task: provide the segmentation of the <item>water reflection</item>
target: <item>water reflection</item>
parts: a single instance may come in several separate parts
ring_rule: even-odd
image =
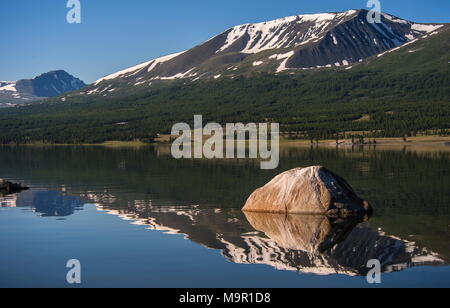
[[[254,229],[262,232],[266,235],[282,248],[294,250],[300,250],[312,254],[320,254],[332,248],[337,244],[346,240],[348,236],[357,225],[364,221],[368,221],[368,217],[357,217],[345,219],[332,219],[323,215],[289,215],[245,212],[244,214]]]
[[[150,230],[157,230],[169,234],[182,234],[187,239],[208,248],[220,250],[222,255],[230,261],[239,264],[264,264],[278,269],[323,275],[342,274],[353,276],[366,274],[368,270],[366,266],[368,260],[379,259],[384,273],[397,271],[416,266],[429,265],[442,265],[446,263],[438,254],[407,240],[388,235],[380,229],[375,230],[367,224],[368,216],[349,219],[333,219],[319,215],[293,215],[258,213],[244,213],[237,209],[209,209],[198,206],[183,207],[167,206],[155,206],[151,200],[135,200],[124,208],[118,208],[119,198],[110,193],[97,193],[89,192],[78,197],[68,196],[60,192],[33,189],[18,195],[0,197],[0,207],[32,207],[35,212],[44,217],[52,216],[61,217],[72,215],[87,202],[94,204],[98,210],[130,222],[130,224],[143,226]]]
[[[437,254],[408,241],[386,234],[380,230],[374,230],[364,223],[367,217],[342,220],[334,220],[318,215],[287,215],[260,213],[243,213],[239,210],[225,209],[202,209],[198,207],[136,207],[134,211],[114,209],[97,204],[98,209],[108,214],[115,215],[136,225],[142,225],[151,230],[158,230],[170,234],[182,234],[187,239],[209,248],[218,250],[230,261],[241,264],[265,264],[280,270],[285,270],[322,275],[339,274],[354,276],[367,274],[367,260],[379,259],[384,273],[402,270],[419,265],[441,265],[445,263]]]
[[[8,195],[0,194],[0,207],[7,207],[11,208],[16,207],[17,199],[17,195],[15,194]]]
[[[209,248],[218,249],[227,260],[243,264],[265,264],[281,270],[299,271],[304,273],[362,275],[366,273],[367,259],[381,259],[384,273],[416,266],[450,264],[450,218],[449,205],[450,158],[448,153],[417,154],[388,151],[383,152],[360,150],[282,149],[280,168],[274,171],[261,171],[257,163],[242,161],[176,161],[167,156],[164,148],[120,149],[58,147],[54,148],[9,147],[0,149],[0,168],[2,177],[22,180],[34,189],[20,194],[0,197],[0,206],[33,208],[41,216],[70,216],[82,208],[84,203],[96,204],[98,209],[147,228],[173,234],[182,234],[189,240]],[[348,180],[359,194],[372,201],[377,213],[368,221],[332,221],[322,217],[287,216],[268,214],[252,214],[245,216],[240,209],[249,194],[266,183],[278,173],[296,166],[325,165]]]
[[[42,217],[65,217],[74,214],[77,210],[81,210],[84,204],[84,202],[78,197],[63,195],[58,192],[40,189],[32,189],[32,190],[10,195],[0,196],[0,207],[7,207],[11,208],[20,207],[26,207],[31,208]]]

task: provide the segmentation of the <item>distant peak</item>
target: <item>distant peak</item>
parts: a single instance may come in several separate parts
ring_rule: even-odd
[[[64,75],[73,76],[71,75],[64,70],[52,70],[54,71],[50,71],[42,74],[36,77],[36,78],[44,76],[53,75]]]

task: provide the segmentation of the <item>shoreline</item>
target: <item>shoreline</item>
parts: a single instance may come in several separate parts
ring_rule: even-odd
[[[146,143],[138,141],[107,141],[107,142],[91,144],[87,143],[73,144],[62,144],[40,143],[18,144],[4,144],[0,146],[12,147],[16,146],[35,147],[112,147],[110,148],[119,147],[143,147],[153,145],[156,143]]]
[[[375,138],[369,138],[372,143],[358,144],[352,144],[351,140],[347,139],[339,140],[339,144],[336,144],[336,140],[320,140],[319,143],[313,142],[312,144],[310,140],[282,140],[280,143],[281,145],[297,147],[308,147],[331,148],[342,149],[363,148],[367,148],[385,150],[399,150],[432,151],[432,152],[439,151],[446,151],[450,152],[450,136],[420,136],[416,137],[409,137],[406,141],[401,137]],[[376,139],[376,143],[372,142]]]
[[[339,144],[336,144],[336,140],[321,140],[317,143],[313,143],[309,140],[298,140],[280,139],[280,146],[307,147],[320,147],[346,149],[357,147],[365,147],[393,149],[403,149],[408,148],[413,149],[417,148],[424,149],[440,149],[450,151],[450,136],[419,136],[417,137],[409,137],[406,142],[402,137],[376,138],[370,138],[370,141],[376,140],[376,143],[354,144],[348,139],[339,140]],[[107,142],[92,144],[87,143],[75,144],[52,144],[42,143],[16,144],[0,145],[1,146],[16,146],[39,147],[69,147],[73,146],[94,147],[111,147],[109,148],[138,147],[170,145],[170,143],[164,142],[157,142],[147,143],[139,141],[107,141]]]

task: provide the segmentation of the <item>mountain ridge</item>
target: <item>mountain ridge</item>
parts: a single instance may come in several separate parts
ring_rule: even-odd
[[[31,79],[22,79],[15,82],[13,81],[0,81],[0,107],[14,106],[29,103],[51,97],[55,97],[67,92],[78,90],[87,85],[82,81],[63,70],[55,70],[44,73]]]
[[[345,12],[296,15],[259,23],[250,23],[232,27],[202,43],[188,50],[154,59],[103,77],[88,87],[86,94],[107,94],[119,91],[122,87],[133,86],[148,87],[160,82],[183,79],[194,81],[207,78],[214,79],[226,76],[230,77],[255,71],[278,73],[291,70],[341,67],[345,67],[415,40],[441,28],[444,24],[414,23],[383,12],[380,24],[368,24],[366,10],[350,10]]]

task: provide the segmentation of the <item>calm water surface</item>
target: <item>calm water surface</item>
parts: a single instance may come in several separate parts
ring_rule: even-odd
[[[82,287],[374,287],[366,282],[367,260],[378,259],[382,262],[382,287],[450,287],[450,153],[417,153],[368,149],[312,149],[282,148],[280,168],[272,171],[259,170],[259,162],[244,160],[173,160],[167,147],[150,147],[135,149],[112,149],[92,147],[0,147],[0,177],[29,185],[31,190],[15,195],[0,196],[0,287],[67,287],[65,264],[70,259],[79,259],[82,265]],[[240,210],[251,193],[281,172],[297,166],[323,165],[347,179],[360,195],[371,202],[376,211],[370,219],[335,221],[319,216],[256,214],[244,215]]]

